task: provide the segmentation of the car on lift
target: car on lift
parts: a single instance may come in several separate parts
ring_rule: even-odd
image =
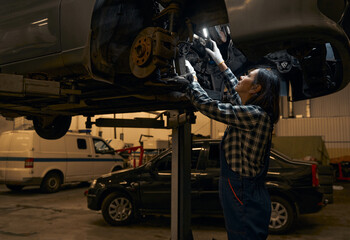
[[[338,91],[346,86],[350,80],[350,46],[349,42],[350,22],[349,0],[320,0],[316,1],[290,0],[142,0],[19,0],[2,2],[0,14],[0,114],[7,118],[23,116],[32,120],[36,131],[42,138],[55,139],[62,137],[70,127],[71,117],[78,115],[91,116],[103,114],[178,109],[186,111],[194,111],[183,93],[186,83],[184,61],[186,57],[206,59],[196,68],[201,70],[200,83],[215,97],[221,97],[220,83],[210,76],[210,61],[194,45],[194,34],[206,38],[202,30],[208,29],[210,37],[219,43],[226,59],[229,50],[240,57],[230,59],[233,72],[239,77],[250,69],[263,64],[281,73],[281,82],[284,94],[289,93],[289,100],[296,101],[325,95]]]
[[[102,210],[103,219],[111,225],[122,225],[129,224],[140,216],[156,214],[169,214],[171,207],[171,169],[172,149],[165,151],[140,167],[122,170],[108,174],[95,179],[86,193],[88,208],[92,210]],[[295,225],[300,214],[314,213],[320,211],[327,202],[319,189],[319,183],[316,162],[293,160],[282,154],[272,149],[270,157],[270,164],[266,180],[266,186],[270,194],[272,210],[269,231],[278,234],[290,231]],[[223,216],[219,198],[218,188],[220,171],[219,150],[220,140],[197,140],[192,143],[191,170],[191,203],[193,215],[216,216]]]

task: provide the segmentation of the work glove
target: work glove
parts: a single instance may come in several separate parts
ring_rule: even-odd
[[[185,60],[185,62],[186,72],[191,74],[193,79],[193,81],[197,81],[197,79],[196,72],[191,64],[188,60]]]
[[[209,39],[212,43],[213,49],[205,48],[205,49],[207,52],[217,65],[219,65],[224,62],[223,58],[220,51],[217,46],[216,42],[210,39]]]

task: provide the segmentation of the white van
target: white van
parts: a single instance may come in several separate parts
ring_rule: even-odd
[[[38,136],[34,130],[17,130],[4,132],[0,136],[0,183],[6,184],[7,187],[12,190],[21,190],[24,186],[35,185],[40,186],[41,190],[49,193],[58,191],[63,183],[82,182],[88,182],[103,174],[114,171],[119,170],[123,168],[123,158],[114,151],[102,138],[93,136],[88,134],[74,133],[68,133],[60,139],[54,140],[47,140]]]

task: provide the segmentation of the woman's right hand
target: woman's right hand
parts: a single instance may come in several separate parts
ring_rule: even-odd
[[[212,41],[213,48],[212,50],[208,48],[204,48],[218,66],[219,65],[223,63],[224,63],[224,61],[220,51],[217,46],[216,42],[210,39],[211,43]]]

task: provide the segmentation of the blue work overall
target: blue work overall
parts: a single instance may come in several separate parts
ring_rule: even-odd
[[[227,163],[224,152],[221,147],[220,161],[221,163],[221,173],[219,187],[220,198],[224,214],[226,228],[229,240],[234,240],[247,239],[251,240],[266,239],[268,235],[268,226],[270,221],[271,209],[271,203],[269,194],[265,186],[265,178],[267,173],[269,162],[269,155],[271,143],[269,143],[266,149],[264,159],[264,167],[256,177],[243,177],[231,170],[231,169]]]

